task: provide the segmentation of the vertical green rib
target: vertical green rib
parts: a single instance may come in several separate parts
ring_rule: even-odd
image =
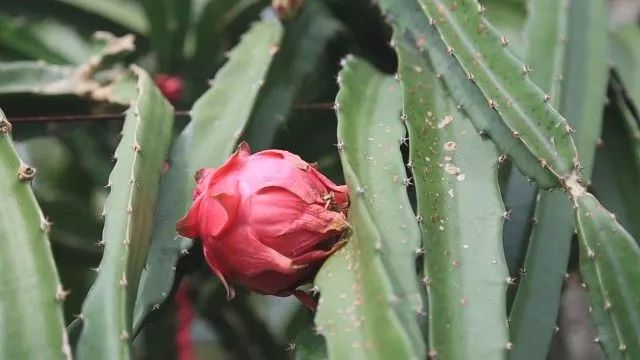
[[[50,247],[48,233],[50,224],[41,212],[30,186],[30,180],[35,173],[34,169],[22,163],[15,150],[11,138],[11,125],[0,109],[0,200],[0,271],[1,282],[0,291],[0,359],[70,359],[71,355],[66,333],[61,303],[67,294],[60,283]]]
[[[419,244],[419,230],[406,193],[410,180],[406,176],[399,145],[404,141],[405,131],[400,119],[402,91],[393,77],[382,75],[365,62],[348,57],[339,76],[341,87],[336,100],[338,112],[338,144],[350,196],[351,205],[349,213],[350,233],[346,235],[348,242],[342,249],[328,260],[317,275],[316,284],[320,289],[321,297],[316,318],[317,330],[326,338],[329,357],[339,359],[421,359],[425,357],[425,347],[417,321],[418,313],[422,312],[415,267],[415,259]]]
[[[84,325],[77,344],[78,359],[127,359],[131,357],[132,324],[133,308],[137,293],[140,276],[145,264],[151,238],[157,193],[164,161],[170,145],[173,122],[173,109],[158,90],[153,81],[141,68],[134,69],[138,78],[136,98],[127,112],[122,132],[122,137],[114,156],[117,162],[109,178],[110,194],[105,204],[105,221],[102,240],[105,247],[104,254],[98,270],[98,276],[83,305],[81,318]]]
[[[502,247],[502,227],[505,214],[498,185],[498,153],[490,140],[481,137],[465,114],[459,110],[434,73],[431,66],[415,46],[415,41],[409,34],[397,34],[395,40],[400,62],[399,72],[405,95],[404,107],[410,137],[412,170],[415,178],[419,218],[425,252],[425,284],[428,292],[429,354],[432,358],[449,359],[503,359],[509,347],[505,310],[505,294],[508,278]]]

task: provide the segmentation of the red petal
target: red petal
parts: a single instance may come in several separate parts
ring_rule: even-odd
[[[251,198],[251,206],[247,221],[263,243],[288,256],[294,256],[310,250],[331,237],[345,230],[348,226],[345,216],[341,213],[327,210],[323,206],[315,204],[308,204],[294,194],[283,188],[272,186],[262,190]]]
[[[215,257],[214,253],[210,250],[210,246],[204,245],[204,252],[205,258],[210,267],[214,273],[220,280],[225,288],[227,293],[227,300],[232,300],[235,296],[235,290],[227,282],[223,273],[223,268]]]
[[[328,191],[332,191],[335,196],[335,202],[339,204],[347,204],[348,200],[348,189],[346,185],[337,185],[335,184],[320,172],[314,168],[310,168],[310,173],[314,175],[324,186]]]
[[[186,215],[177,222],[176,227],[177,232],[182,236],[193,239],[201,237],[200,236],[199,219],[199,215],[203,199],[203,197],[198,197],[194,202]]]

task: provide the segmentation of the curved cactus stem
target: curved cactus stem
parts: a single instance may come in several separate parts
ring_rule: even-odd
[[[433,71],[432,67],[415,46],[415,40],[407,34],[396,34],[395,42],[399,57],[399,72],[405,95],[404,109],[409,131],[411,150],[410,155],[418,202],[418,213],[425,252],[425,283],[427,290],[429,321],[429,356],[446,359],[504,359],[510,347],[505,310],[505,292],[509,280],[502,250],[502,225],[506,215],[501,199],[498,183],[498,153],[490,140],[481,137],[463,112],[458,110]]]
[[[149,75],[139,68],[134,68],[138,81],[138,96],[129,109],[123,127],[123,135],[115,154],[116,164],[109,178],[110,194],[105,205],[105,223],[102,240],[105,246],[104,255],[99,267],[99,274],[83,305],[82,314],[83,327],[77,345],[77,353],[79,358],[110,359],[131,358],[132,314],[140,277],[146,259],[152,232],[157,192],[164,161],[170,144],[173,121],[173,109],[158,90]]]
[[[588,290],[591,302],[591,312],[598,334],[596,341],[600,343],[608,359],[636,359],[640,357],[640,290],[640,280],[640,249],[632,237],[615,221],[615,217],[603,208],[593,196],[587,193],[574,195],[576,224],[580,245],[580,269]]]
[[[542,88],[548,90],[552,97],[551,102],[578,132],[574,135],[584,177],[588,179],[591,175],[596,145],[600,134],[607,80],[608,64],[603,56],[607,43],[607,25],[605,1],[560,1],[536,0],[529,3],[531,16],[527,27],[528,51],[528,61],[536,70],[530,77]],[[510,315],[511,326],[510,330],[514,348],[510,359],[542,358],[546,356],[554,331],[567,264],[569,259],[571,239],[574,227],[571,211],[571,204],[565,193],[542,191],[538,195],[534,217],[536,224],[533,228],[523,268],[523,273]]]
[[[317,275],[315,284],[322,291],[316,318],[316,329],[326,338],[329,358],[421,359],[425,357],[424,341],[416,320],[422,308],[415,268],[415,256],[421,252],[419,245],[420,233],[405,190],[412,180],[406,176],[399,145],[405,141],[405,132],[400,117],[402,102],[402,92],[396,81],[391,77],[382,75],[365,62],[349,57],[339,75],[341,87],[336,100],[338,116],[338,146],[350,194],[351,207],[349,212],[350,234],[346,235],[349,241],[342,249],[328,260]]]
[[[548,162],[540,162],[540,156],[531,147],[523,142],[522,138],[530,133],[547,138],[551,138],[546,129],[542,130],[530,123],[526,123],[528,131],[523,134],[520,127],[514,128],[512,124],[501,117],[500,113],[493,108],[494,103],[489,101],[477,85],[475,75],[465,72],[456,58],[450,54],[450,50],[440,37],[435,27],[430,25],[416,0],[378,0],[381,7],[388,14],[388,19],[396,31],[408,31],[413,35],[417,47],[428,56],[437,74],[442,77],[450,93],[464,112],[474,116],[468,116],[478,130],[492,139],[499,150],[513,159],[515,165],[528,177],[532,178],[539,185],[546,188],[560,187],[557,172],[548,166]],[[508,50],[505,54],[511,59],[514,55]],[[521,72],[512,76],[524,76]],[[540,106],[536,103],[531,106]]]
[[[483,16],[483,7],[474,0],[418,0],[425,12],[443,40],[451,57],[455,58],[473,81],[482,91],[486,98],[487,106],[497,111],[514,136],[536,157],[543,167],[547,168],[560,180],[577,171],[578,161],[569,126],[564,118],[554,110],[550,103],[551,97],[538,88],[529,77],[530,69],[513,55],[508,49],[509,41],[506,37],[498,35]],[[542,183],[543,188],[551,184]]]
[[[0,290],[0,359],[33,359],[37,358],[58,359],[71,359],[71,351],[68,344],[61,304],[69,293],[61,285],[50,248],[48,233],[52,225],[42,213],[30,187],[30,182],[35,174],[35,169],[23,163],[18,156],[11,140],[11,125],[0,109],[0,199],[0,275],[3,281]]]
[[[191,245],[191,240],[177,236],[174,225],[187,211],[192,200],[191,193],[194,186],[193,177],[197,170],[204,167],[218,167],[230,155],[248,120],[254,103],[271,62],[273,56],[280,42],[283,27],[276,21],[265,21],[255,24],[249,32],[243,36],[240,44],[232,51],[229,61],[218,73],[211,88],[195,103],[191,111],[191,121],[175,141],[169,157],[170,167],[162,181],[155,220],[153,238],[142,279],[134,316],[134,328],[137,333],[148,313],[159,306],[171,292],[176,264],[182,250],[186,250]]]

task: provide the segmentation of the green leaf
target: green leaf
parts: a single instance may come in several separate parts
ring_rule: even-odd
[[[19,62],[0,63],[0,95],[17,94],[56,95],[72,95],[91,98],[90,99],[128,105],[135,96],[134,76],[127,70],[112,71],[105,74],[106,78],[98,80],[94,77],[92,72],[87,72],[87,67],[82,66],[78,67],[67,65],[56,65],[30,61],[17,61]]]
[[[23,93],[31,93],[45,95],[63,95],[80,93],[84,89],[94,84],[88,84],[88,80],[79,79],[77,75],[77,69],[72,66],[46,64],[41,62],[21,61],[20,62],[0,63],[0,94]]]
[[[55,0],[58,2],[63,3],[81,10],[101,17],[109,20],[114,23],[122,26],[133,32],[143,35],[147,35],[149,26],[148,21],[140,4],[137,2],[129,0]]]
[[[589,293],[591,304],[591,314],[597,329],[597,337],[596,341],[600,343],[608,359],[635,359],[640,357],[640,290],[638,284],[640,280],[640,249],[632,237],[615,221],[615,217],[603,208],[592,195],[585,193],[577,195],[575,201],[575,213],[576,225],[580,241],[580,269]]]
[[[613,33],[611,37],[612,42],[613,58],[617,72],[618,70],[624,80],[624,84],[630,96],[634,101],[636,105],[640,103],[640,69],[637,64],[640,64],[640,26],[635,23],[619,28]]]
[[[405,96],[404,108],[411,147],[410,158],[416,185],[417,209],[425,252],[425,282],[428,302],[429,356],[446,359],[503,359],[510,346],[507,329],[505,295],[508,278],[507,269],[502,249],[502,230],[505,213],[498,184],[498,154],[492,142],[480,136],[465,113],[460,111],[435,74],[431,65],[415,45],[415,39],[407,33],[396,33],[394,40],[399,58],[399,72]]]
[[[137,332],[148,313],[167,298],[172,286],[175,268],[180,252],[191,244],[191,240],[176,236],[175,223],[185,215],[192,200],[191,193],[194,186],[193,177],[197,170],[204,167],[218,167],[229,157],[248,120],[260,87],[265,77],[273,56],[273,48],[278,46],[282,35],[281,24],[273,21],[264,21],[255,24],[233,51],[228,62],[218,73],[210,88],[194,105],[191,111],[191,121],[175,141],[169,157],[170,169],[162,180],[152,242],[141,284],[140,294],[136,302],[134,328]]]
[[[198,15],[196,20],[194,37],[193,52],[191,57],[197,69],[210,69],[216,63],[211,59],[216,60],[216,53],[220,51],[223,44],[225,32],[230,24],[236,20],[247,10],[259,4],[260,0],[208,0],[202,10]]]
[[[60,282],[50,249],[48,234],[51,225],[42,213],[28,183],[35,174],[35,170],[21,161],[14,148],[10,137],[11,125],[0,109],[0,180],[0,193],[3,199],[0,203],[0,274],[3,278],[0,290],[0,357],[4,359],[28,359],[32,358],[71,359],[71,352],[67,339],[61,303],[67,295]]]
[[[621,84],[614,78],[611,82],[610,105],[606,113],[603,128],[603,142],[597,151],[593,180],[594,192],[603,205],[615,214],[620,222],[636,239],[640,239],[640,223],[636,220],[640,212],[640,205],[635,196],[629,196],[637,193],[637,179],[640,179],[640,130],[639,126],[640,118],[634,114],[629,102],[625,101],[624,93]]]
[[[38,21],[11,16],[0,13],[0,44],[29,58],[59,64],[79,64],[87,60],[91,54],[91,48],[86,40],[71,26],[49,19]]]
[[[321,62],[328,43],[343,26],[335,19],[320,2],[308,2],[303,8],[300,14],[286,25],[284,38],[281,46],[276,55],[260,94],[254,107],[249,124],[245,133],[246,140],[255,151],[264,150],[271,147],[278,130],[288,117],[295,99],[305,85],[307,80],[317,71],[318,66]]]
[[[421,359],[425,357],[425,347],[416,316],[423,311],[415,268],[415,259],[419,246],[420,233],[405,190],[411,181],[406,175],[399,146],[405,137],[405,130],[399,119],[402,103],[402,91],[393,77],[383,75],[361,60],[348,57],[338,78],[342,85],[336,99],[338,111],[338,146],[350,195],[349,222],[351,226],[347,244],[326,262],[316,277],[315,283],[322,293],[315,321],[317,330],[326,338],[329,358],[381,358]]]
[[[117,162],[109,178],[110,193],[105,205],[105,222],[102,240],[105,246],[104,255],[99,267],[98,276],[83,305],[81,318],[84,325],[77,344],[78,358],[118,359],[131,358],[131,343],[133,308],[141,275],[151,239],[156,201],[164,160],[170,145],[173,120],[173,109],[164,98],[150,77],[141,68],[134,68],[138,81],[138,96],[127,112],[123,128],[123,136],[114,156]]]
[[[173,61],[177,56],[182,54],[182,49],[187,27],[189,22],[190,12],[191,0],[139,0],[146,14],[149,24],[149,36],[151,41],[151,45],[156,54],[157,58],[159,71],[165,72],[169,72],[173,71]]]

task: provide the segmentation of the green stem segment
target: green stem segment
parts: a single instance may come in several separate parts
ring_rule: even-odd
[[[498,184],[498,154],[491,140],[482,138],[464,113],[459,110],[435,74],[431,65],[416,47],[415,40],[407,33],[397,35],[394,40],[399,57],[399,72],[405,96],[404,105],[411,147],[411,163],[416,185],[418,212],[425,254],[425,276],[423,280],[427,289],[429,317],[429,354],[432,358],[453,359],[503,359],[512,345],[508,339],[505,305],[505,291],[509,281],[502,249],[502,228],[505,215]]]
[[[136,67],[134,71],[138,78],[137,88],[138,95],[127,112],[122,133],[122,139],[115,152],[116,164],[109,178],[110,194],[106,202],[104,213],[106,217],[102,241],[105,246],[103,258],[98,270],[98,276],[83,305],[81,318],[84,324],[77,345],[77,353],[79,358],[108,359],[126,359],[131,357],[132,314],[138,288],[138,284],[146,259],[152,232],[155,207],[160,178],[170,143],[173,123],[173,109],[161,94],[148,74]]]
[[[71,354],[64,323],[62,304],[68,293],[61,285],[50,248],[48,233],[52,225],[42,213],[30,187],[30,182],[35,175],[35,169],[23,163],[18,156],[11,140],[11,125],[0,109],[0,199],[0,275],[1,279],[0,296],[0,359],[33,359],[37,358],[58,359],[71,359]]]
[[[396,81],[391,77],[382,75],[365,62],[349,57],[338,77],[341,87],[336,100],[338,112],[338,146],[350,195],[351,206],[349,212],[350,232],[346,237],[348,243],[325,263],[316,278],[316,285],[320,288],[321,294],[316,320],[316,329],[326,338],[329,358],[376,359],[423,359],[426,353],[423,338],[418,326],[417,316],[423,312],[415,269],[415,257],[419,252],[419,231],[405,188],[411,183],[404,169],[400,148],[405,136],[405,130],[399,119],[402,105],[402,92]]]

